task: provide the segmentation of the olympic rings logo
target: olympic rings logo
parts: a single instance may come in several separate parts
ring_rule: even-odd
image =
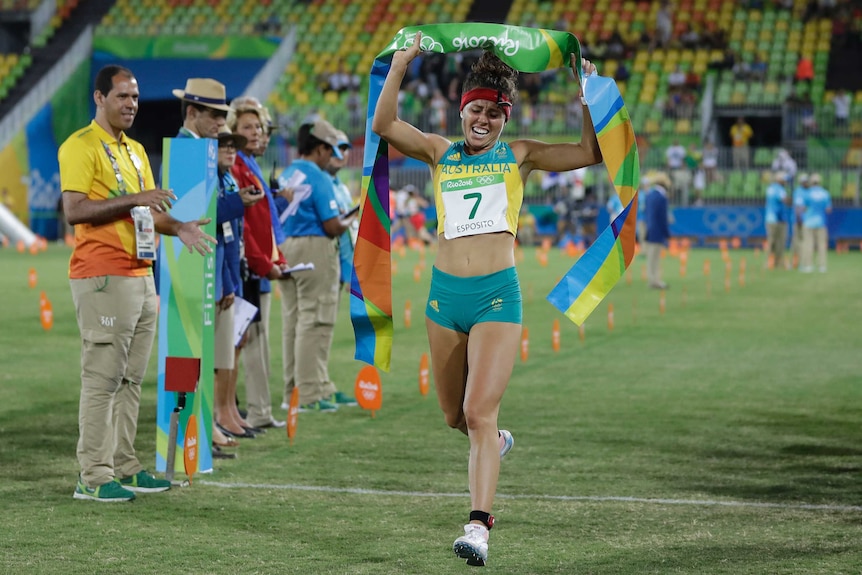
[[[475,178],[478,184],[480,184],[489,185],[494,183],[495,179],[493,176],[479,176]]]
[[[420,50],[427,52],[435,52],[442,53],[444,52],[443,45],[424,33],[420,41]],[[413,45],[414,40],[414,36],[410,35],[405,37],[402,30],[397,35],[388,49],[395,50],[403,50]]]
[[[762,215],[760,210],[752,209],[743,209],[736,208],[732,209],[708,209],[704,211],[703,220],[704,225],[709,229],[711,234],[719,236],[730,236],[747,237],[756,229],[762,225]]]

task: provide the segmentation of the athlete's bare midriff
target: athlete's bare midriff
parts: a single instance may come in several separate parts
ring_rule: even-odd
[[[507,232],[468,236],[447,240],[441,233],[438,237],[438,253],[436,258],[435,265],[440,271],[456,276],[465,277],[490,274],[514,266],[514,236]]]

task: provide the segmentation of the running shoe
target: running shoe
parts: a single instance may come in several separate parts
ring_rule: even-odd
[[[122,487],[119,483],[113,480],[94,488],[87,487],[79,477],[73,497],[74,499],[85,500],[91,500],[110,503],[131,501],[135,499],[135,493]]]
[[[340,407],[345,406],[357,406],[358,404],[355,398],[349,396],[343,392],[337,391],[328,397],[325,401],[335,404]]]
[[[170,481],[157,478],[143,469],[133,476],[119,479],[119,484],[128,491],[148,493],[162,492],[170,489],[171,485]]]
[[[320,400],[315,402],[303,405],[300,405],[299,410],[300,413],[309,412],[333,412],[337,411],[338,407],[337,405],[325,400]]]
[[[467,564],[473,566],[484,566],[487,560],[489,531],[484,525],[471,523],[464,526],[464,535],[456,539],[453,545],[453,552],[459,557],[466,560]]]
[[[500,448],[500,458],[502,459],[512,448],[514,444],[514,440],[512,434],[507,430],[499,430],[498,432]]]

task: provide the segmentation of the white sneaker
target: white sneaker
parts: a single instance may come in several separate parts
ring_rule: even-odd
[[[467,564],[473,566],[484,566],[487,560],[489,531],[484,525],[470,523],[464,526],[465,534],[454,541],[453,548],[453,552],[459,557],[465,559]]]
[[[507,430],[499,430],[500,456],[501,459],[511,450],[514,444],[514,440],[512,434]]]
[[[281,409],[286,411],[289,410],[289,403],[285,402],[282,402],[280,407]]]

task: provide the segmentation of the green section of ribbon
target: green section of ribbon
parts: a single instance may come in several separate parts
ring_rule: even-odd
[[[538,72],[570,65],[570,54],[575,54],[578,76],[581,77],[580,49],[578,39],[568,32],[484,23],[447,23],[406,27],[400,30],[383,51],[377,56],[378,60],[388,60],[394,52],[412,45],[416,31],[422,31],[421,47],[425,52],[450,53],[480,49],[490,50],[511,67],[522,72]]]

